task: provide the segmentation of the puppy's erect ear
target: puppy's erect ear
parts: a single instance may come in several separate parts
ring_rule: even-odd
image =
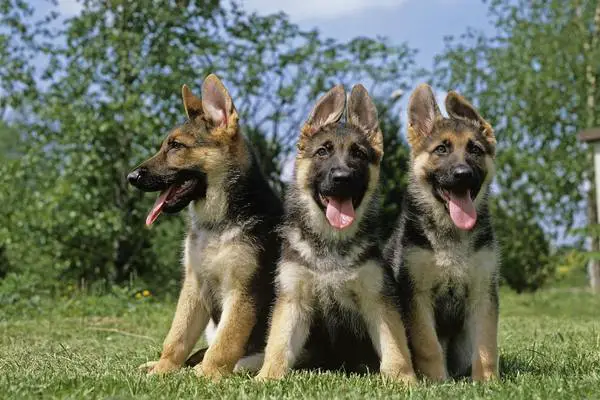
[[[379,125],[377,108],[365,88],[362,84],[358,84],[353,87],[348,100],[347,111],[347,119],[349,124],[357,127],[364,131],[367,135],[371,144],[380,157],[383,155],[383,137]]]
[[[491,126],[477,111],[466,99],[454,91],[450,91],[447,96],[445,102],[445,106],[449,116],[456,119],[462,119],[474,122],[480,126],[481,131],[489,142],[493,145],[495,145],[496,141],[493,129]]]
[[[202,105],[205,115],[214,123],[215,127],[222,127],[229,128],[231,124],[237,122],[237,114],[230,95],[220,79],[215,74],[210,74],[205,79],[202,86]]]
[[[342,85],[337,85],[320,98],[309,116],[302,129],[302,136],[310,137],[316,133],[322,127],[339,121],[344,111],[346,98],[345,91]]]
[[[376,131],[379,127],[378,115],[376,107],[364,86],[360,84],[358,84],[353,87],[349,98],[347,107],[348,111],[347,118],[349,123],[362,129],[367,132]]]
[[[432,89],[428,84],[420,84],[412,93],[409,101],[408,110],[408,140],[411,147],[415,146],[424,138],[432,134],[436,119],[442,117]]]
[[[202,102],[199,98],[194,95],[185,83],[182,87],[182,98],[184,107],[186,114],[191,121],[203,113]]]

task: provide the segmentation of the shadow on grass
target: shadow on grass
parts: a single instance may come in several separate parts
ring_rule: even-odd
[[[529,350],[523,353],[530,353],[518,355],[516,354],[505,354],[500,357],[500,370],[502,379],[514,379],[524,375],[541,376],[551,374],[555,372],[560,372],[561,368],[556,363],[551,363],[543,353],[529,349]]]

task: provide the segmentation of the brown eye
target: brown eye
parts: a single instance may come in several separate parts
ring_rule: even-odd
[[[485,152],[479,146],[474,144],[475,143],[470,142],[469,145],[468,149],[469,153],[473,155],[478,156],[482,155]]]
[[[326,147],[320,147],[316,152],[315,154],[320,157],[327,157],[329,153]]]
[[[448,149],[446,145],[445,144],[441,144],[434,149],[434,153],[440,155],[444,155],[448,153]]]
[[[169,141],[169,149],[179,149],[187,147],[183,144],[183,143],[175,141],[171,141],[170,143]]]
[[[357,146],[354,146],[351,152],[353,157],[361,159],[366,159],[367,157],[367,153],[361,148]]]

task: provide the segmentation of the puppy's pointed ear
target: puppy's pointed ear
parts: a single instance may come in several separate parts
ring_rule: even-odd
[[[320,98],[309,116],[302,129],[302,136],[310,137],[323,127],[329,124],[334,123],[339,121],[344,111],[346,98],[345,91],[342,85],[337,85]]]
[[[432,134],[436,119],[442,117],[432,89],[428,84],[421,84],[412,93],[409,101],[408,110],[408,140],[411,147],[418,145],[420,141]]]
[[[367,135],[370,143],[381,158],[383,154],[383,137],[379,126],[378,113],[375,104],[369,95],[365,87],[361,84],[358,84],[353,87],[348,100],[347,111],[347,119],[349,124],[359,128]]]
[[[213,122],[215,127],[223,126],[229,128],[232,123],[237,123],[237,114],[230,95],[220,79],[215,74],[210,74],[204,81],[202,87],[202,105],[205,115]]]
[[[377,110],[375,105],[364,86],[362,84],[358,84],[353,87],[349,98],[347,107],[348,111],[347,118],[349,123],[362,129],[366,132],[370,132],[379,129],[379,123]]]
[[[462,119],[474,122],[480,126],[481,131],[491,145],[495,145],[496,141],[493,129],[491,126],[466,99],[454,91],[450,91],[447,96],[445,102],[445,106],[449,116],[456,119]]]
[[[184,107],[187,117],[191,120],[195,119],[199,115],[203,114],[202,101],[192,93],[188,86],[185,83],[182,87],[182,98]]]

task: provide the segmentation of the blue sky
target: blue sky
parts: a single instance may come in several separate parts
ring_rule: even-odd
[[[443,38],[447,35],[458,35],[465,32],[467,25],[489,33],[493,30],[488,22],[486,5],[480,0],[302,0],[298,1],[264,0],[242,0],[248,9],[266,13],[284,11],[289,15],[293,21],[305,28],[317,27],[327,36],[343,40],[358,36],[385,36],[397,43],[408,42],[410,46],[420,50],[417,60],[422,67],[431,67],[434,55],[443,49]]]

